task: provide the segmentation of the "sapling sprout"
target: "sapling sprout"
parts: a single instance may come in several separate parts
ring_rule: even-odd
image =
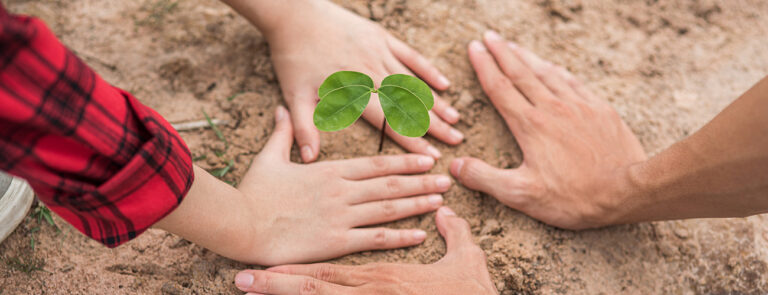
[[[425,135],[429,128],[430,124],[429,110],[433,108],[434,98],[428,85],[418,78],[409,75],[399,74],[391,75],[382,80],[380,88],[375,88],[373,81],[370,77],[362,73],[350,71],[339,71],[329,76],[321,85],[318,91],[320,100],[314,112],[313,122],[320,131],[336,131],[344,129],[354,123],[362,114],[369,102],[372,93],[377,93],[384,115],[381,131],[382,135],[378,146],[381,153],[385,129],[387,125],[396,133],[410,137],[420,137]]]

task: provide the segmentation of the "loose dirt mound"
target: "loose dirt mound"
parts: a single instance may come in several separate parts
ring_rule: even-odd
[[[765,74],[768,64],[768,2],[757,0],[688,1],[428,0],[345,0],[338,3],[376,21],[430,58],[455,84],[442,95],[459,107],[464,117],[457,127],[466,134],[466,142],[455,149],[436,143],[445,156],[432,172],[445,173],[454,156],[472,155],[506,168],[518,165],[522,157],[515,142],[481,90],[466,57],[466,44],[487,29],[494,29],[551,60],[568,67],[617,108],[651,155],[693,132]],[[82,0],[5,0],[5,4],[14,12],[35,15],[45,20],[59,37],[107,80],[130,91],[173,122],[203,119],[201,110],[232,123],[222,128],[232,146],[220,157],[210,151],[220,144],[211,130],[182,133],[203,168],[224,167],[231,158],[236,163],[225,179],[237,182],[272,130],[272,110],[282,102],[265,41],[259,33],[227,7],[213,0],[186,1],[160,0],[128,1]],[[613,294],[768,293],[768,216],[741,219],[676,221],[629,225],[582,232],[565,231],[546,226],[500,204],[491,197],[456,186],[445,195],[447,204],[469,219],[478,243],[487,251],[490,271],[501,294]],[[139,293],[196,294],[237,293],[232,283],[235,272],[248,266],[230,261],[163,231],[152,230],[124,246],[109,250],[89,240],[56,218],[62,232],[31,217],[0,247],[0,294],[135,294]],[[424,245],[402,250],[363,253],[338,259],[337,263],[360,264],[377,261],[427,263],[438,260],[445,251],[430,214],[396,223],[398,227],[419,227],[430,232]],[[322,159],[335,159],[374,154],[378,135],[362,122],[352,128],[323,136]],[[403,152],[388,141],[385,153]]]

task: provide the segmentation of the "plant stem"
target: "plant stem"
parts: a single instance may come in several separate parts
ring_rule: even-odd
[[[380,139],[378,152],[381,153],[383,149],[383,145],[385,137],[385,133],[387,125],[387,121],[385,116],[382,125]]]

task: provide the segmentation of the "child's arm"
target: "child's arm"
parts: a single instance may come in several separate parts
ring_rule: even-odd
[[[296,128],[296,138],[304,162],[312,162],[318,157],[320,143],[319,132],[313,123],[313,112],[318,99],[317,89],[327,76],[339,70],[352,70],[370,74],[375,81],[380,81],[390,74],[408,73],[412,71],[436,89],[445,90],[451,84],[429,61],[407,45],[391,35],[379,25],[352,13],[326,0],[222,0],[252,22],[265,36],[270,46],[272,60],[287,104],[293,115],[293,122]],[[436,95],[429,133],[437,139],[452,145],[462,143],[463,134],[449,125],[459,122],[459,113],[440,97]],[[408,151],[428,155],[438,159],[441,153],[425,139],[401,136],[388,129],[389,136]],[[375,96],[362,116],[377,129],[381,127],[384,115]]]
[[[435,210],[442,204],[442,197],[437,194],[448,190],[451,184],[449,176],[431,175],[403,176],[395,175],[421,173],[433,168],[434,160],[427,156],[417,155],[384,156],[301,165],[289,162],[289,154],[294,139],[290,116],[284,108],[279,107],[276,114],[276,127],[271,139],[255,159],[237,189],[225,184],[199,168],[195,167],[195,181],[185,199],[176,210],[155,226],[177,234],[226,257],[254,264],[267,265],[325,260],[359,251],[405,247],[421,243],[426,235],[423,231],[414,229],[357,228],[395,220]]]

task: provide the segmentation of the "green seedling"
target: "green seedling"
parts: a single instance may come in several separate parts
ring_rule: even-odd
[[[24,273],[29,274],[36,271],[43,271],[43,267],[46,265],[44,259],[33,257],[31,253],[30,256],[24,256],[8,257],[4,259],[7,266],[13,270],[20,271]]]
[[[232,160],[231,159],[228,163],[228,165],[222,168],[215,169],[210,171],[211,175],[216,176],[214,177],[220,178],[224,177],[230,170],[234,165],[234,161]]]
[[[431,90],[427,84],[418,78],[412,76],[401,74],[390,75],[383,80],[379,89],[375,88],[373,81],[370,77],[362,73],[350,71],[340,71],[329,76],[321,85],[318,91],[320,100],[314,112],[314,124],[321,131],[336,131],[344,129],[354,123],[362,114],[369,102],[372,93],[377,93],[385,116],[381,128],[382,136],[378,147],[381,152],[385,129],[388,125],[394,131],[399,134],[410,137],[420,137],[426,134],[430,125],[429,110],[433,108],[434,100]]]

